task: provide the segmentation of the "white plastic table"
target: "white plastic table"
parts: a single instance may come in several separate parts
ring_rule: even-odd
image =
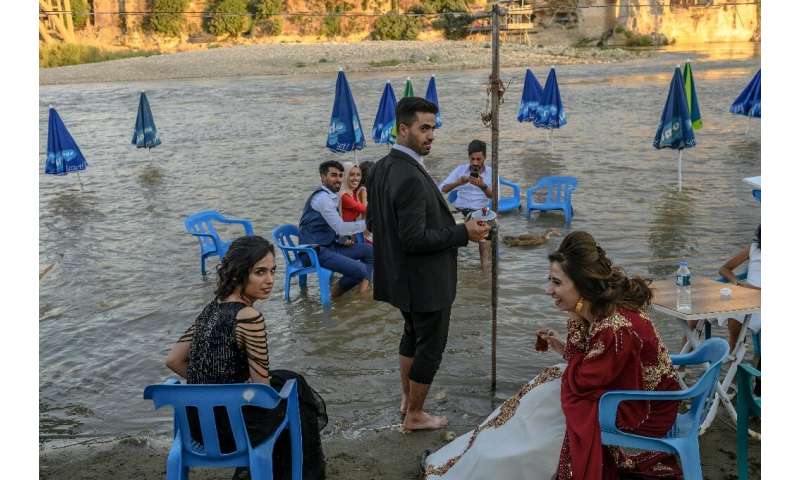
[[[746,350],[744,342],[752,314],[760,312],[760,290],[750,289],[716,281],[708,278],[692,275],[691,310],[687,312],[677,311],[677,291],[674,280],[664,280],[653,282],[652,287],[654,294],[652,305],[653,310],[665,314],[674,319],[680,324],[688,340],[679,353],[685,353],[694,349],[704,340],[703,333],[705,324],[718,317],[729,317],[735,315],[745,315],[742,327],[733,350],[725,362],[729,364],[728,370],[717,386],[711,406],[700,430],[701,435],[708,428],[715,418],[721,402],[735,423],[737,418],[735,405],[731,402],[729,391],[734,380],[738,366],[741,362]],[[730,299],[721,299],[720,288],[729,288],[733,291]],[[688,324],[690,320],[699,321],[694,330]],[[682,378],[678,378],[682,387],[687,388]]]
[[[761,176],[756,176],[752,177],[748,177],[743,179],[744,182],[755,187],[759,189],[761,189]]]

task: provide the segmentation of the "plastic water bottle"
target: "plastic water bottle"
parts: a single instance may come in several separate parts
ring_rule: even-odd
[[[691,288],[692,278],[687,261],[679,261],[679,267],[676,273],[677,303],[677,307],[678,311],[685,312],[691,311]]]

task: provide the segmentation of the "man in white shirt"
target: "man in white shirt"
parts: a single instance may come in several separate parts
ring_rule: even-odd
[[[366,221],[344,222],[338,210],[339,198],[337,193],[341,187],[344,168],[340,162],[332,160],[321,163],[319,167],[321,185],[314,190],[306,202],[299,224],[299,243],[315,246],[321,266],[343,275],[331,292],[332,297],[338,296],[360,283],[359,292],[367,291],[373,268],[373,249],[370,243],[354,243],[351,236],[366,230]]]
[[[457,190],[457,196],[454,205],[465,217],[474,211],[486,207],[492,196],[491,184],[492,172],[490,167],[485,166],[486,152],[486,143],[479,140],[474,140],[469,143],[468,148],[469,161],[456,167],[439,186],[440,190],[446,195],[453,190]],[[490,270],[491,246],[489,240],[482,240],[479,244],[481,267],[484,272]]]

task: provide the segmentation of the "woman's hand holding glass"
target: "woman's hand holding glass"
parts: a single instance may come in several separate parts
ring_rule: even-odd
[[[557,331],[550,329],[541,329],[537,331],[536,350],[539,351],[546,351],[550,349],[563,356],[565,346],[564,342],[557,337]]]

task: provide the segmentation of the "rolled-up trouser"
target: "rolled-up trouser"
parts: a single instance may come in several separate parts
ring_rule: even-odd
[[[318,256],[321,266],[343,275],[339,281],[339,287],[344,291],[348,290],[363,280],[366,279],[371,281],[373,268],[373,248],[372,244],[364,243],[357,243],[349,247],[335,244],[329,247],[320,247],[318,250]]]
[[[451,307],[449,306],[441,310],[432,312],[401,312],[405,320],[404,329],[399,348],[399,354],[405,357],[414,358],[409,374],[409,379],[422,384],[431,384],[442,360],[442,355],[446,345],[449,327]]]

